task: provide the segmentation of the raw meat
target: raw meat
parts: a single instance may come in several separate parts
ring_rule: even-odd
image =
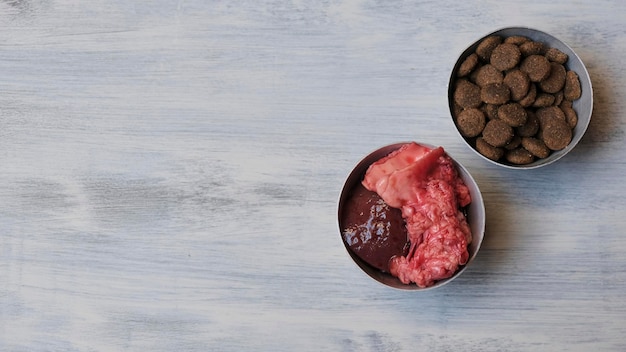
[[[351,192],[342,210],[342,236],[345,242],[357,256],[372,266],[384,272],[389,272],[389,263],[391,258],[398,255],[407,254],[409,247],[407,231],[401,210],[391,207],[377,194],[364,188],[361,184],[357,184]]]
[[[469,258],[468,245],[472,239],[471,230],[461,209],[471,203],[471,197],[467,188],[450,159],[441,147],[431,149],[415,143],[408,143],[369,167],[362,183],[366,188],[377,193],[389,206],[401,209],[411,245],[407,255],[399,255],[392,258],[389,267],[391,274],[398,277],[404,284],[414,282],[421,287],[427,287],[442,279],[452,276]]]

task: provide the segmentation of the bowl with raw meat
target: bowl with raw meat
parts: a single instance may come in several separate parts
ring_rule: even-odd
[[[362,159],[349,174],[341,191],[338,207],[338,222],[342,242],[350,257],[362,271],[375,280],[389,287],[406,290],[427,290],[443,286],[463,273],[476,256],[483,240],[485,228],[485,208],[478,185],[467,170],[441,147],[409,141],[392,144],[375,150]]]
[[[448,87],[449,108],[456,130],[466,143],[480,156],[491,163],[511,169],[533,169],[551,164],[568,154],[578,143],[585,133],[590,122],[593,108],[593,91],[589,74],[583,62],[570,46],[550,34],[534,29],[523,27],[507,27],[484,35],[464,50],[451,71]]]

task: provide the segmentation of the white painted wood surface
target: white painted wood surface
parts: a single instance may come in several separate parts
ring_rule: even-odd
[[[622,1],[295,1],[246,1],[0,0],[0,351],[624,351],[626,344],[626,126],[626,4]],[[442,145],[471,171],[483,191],[488,215],[486,239],[476,261],[459,279],[438,290],[419,293],[390,290],[369,279],[350,260],[342,245],[336,223],[336,202],[345,177],[360,158],[379,146],[407,139]],[[595,89],[595,112],[587,134],[571,154],[545,169],[517,172],[494,167],[467,149],[455,132],[446,106],[447,79],[456,57],[470,42],[495,29],[519,24],[547,31],[571,45],[588,66]]]

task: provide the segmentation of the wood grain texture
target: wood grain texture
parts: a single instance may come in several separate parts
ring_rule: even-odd
[[[626,347],[626,196],[625,104],[626,7],[622,1],[360,1],[244,1],[0,0],[0,351],[418,351],[623,351]],[[343,181],[360,158],[377,147],[407,139],[442,145],[470,170],[482,189],[488,214],[486,239],[476,261],[460,278],[438,290],[418,294],[387,289],[362,274],[345,253],[336,224],[336,204]],[[586,63],[594,85],[595,113],[587,134],[571,154],[545,169],[517,173],[495,167],[480,159],[460,141],[448,116],[446,94],[449,71],[465,45],[489,32],[513,24],[544,30],[568,43]]]

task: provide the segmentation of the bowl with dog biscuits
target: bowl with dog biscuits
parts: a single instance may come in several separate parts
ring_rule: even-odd
[[[505,167],[515,169],[532,169],[548,165],[562,158],[578,144],[589,125],[593,108],[593,91],[588,71],[580,58],[568,45],[548,33],[525,27],[507,27],[488,34],[475,41],[462,52],[452,70],[448,86],[449,109],[456,129],[468,146],[487,161]]]

